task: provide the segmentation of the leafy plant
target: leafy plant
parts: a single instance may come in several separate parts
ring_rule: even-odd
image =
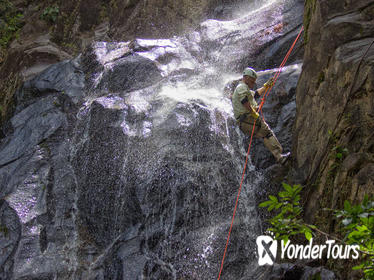
[[[291,236],[299,234],[304,234],[309,241],[312,237],[312,233],[313,225],[307,225],[302,218],[302,208],[300,205],[300,193],[302,189],[302,186],[298,185],[291,186],[285,183],[282,183],[284,190],[278,193],[278,197],[269,194],[269,200],[263,202],[258,206],[262,207],[266,207],[269,212],[275,211],[278,213],[267,221],[271,224],[271,227],[267,230],[274,233],[276,239],[283,239],[286,243]]]
[[[344,240],[349,244],[359,245],[362,252],[364,252],[364,259],[360,265],[354,267],[353,269],[363,271],[366,279],[374,279],[374,201],[366,195],[365,196],[362,204],[352,205],[346,200],[344,203],[344,210],[334,211],[337,218],[341,219],[341,222],[345,236]]]
[[[344,203],[344,210],[333,210],[336,217],[340,220],[345,238],[340,242],[351,245],[359,245],[361,253],[361,263],[357,266],[353,267],[354,270],[363,270],[365,280],[374,279],[374,198],[369,199],[366,194],[361,204],[353,205],[347,200]],[[276,239],[283,239],[286,243],[291,236],[299,234],[303,234],[309,241],[313,235],[313,231],[317,232],[326,236],[330,236],[313,225],[306,224],[301,216],[302,212],[302,208],[300,205],[300,192],[303,188],[299,185],[291,186],[285,183],[282,183],[284,190],[278,193],[278,197],[269,194],[269,200],[263,202],[258,206],[267,208],[268,212],[277,211],[276,215],[268,220],[271,226],[268,230],[274,234]],[[346,152],[344,148],[336,147],[336,159],[340,161]],[[342,157],[338,154],[341,153]]]
[[[348,153],[348,149],[343,147],[339,145],[335,145],[331,150],[330,157],[334,162],[332,164],[329,171],[329,177],[330,175],[332,180],[335,176],[343,161],[347,155]]]
[[[13,4],[8,1],[2,1],[0,5],[0,13],[1,17],[0,24],[0,48],[6,48],[11,41],[18,36],[18,30],[22,27],[23,23],[23,14],[17,11]]]
[[[348,153],[348,149],[346,148],[344,148],[340,146],[334,146],[332,149],[333,154],[335,158],[335,159],[339,160],[343,160]]]
[[[53,24],[55,23],[59,14],[59,8],[57,5],[53,5],[55,6],[52,6],[45,8],[43,12],[39,18]]]

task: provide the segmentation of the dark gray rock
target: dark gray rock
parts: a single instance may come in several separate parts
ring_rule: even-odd
[[[76,104],[81,98],[83,93],[82,91],[85,85],[84,83],[85,77],[79,64],[80,62],[80,57],[73,60],[60,62],[49,67],[36,77],[24,83],[21,90],[17,90],[15,97],[17,106],[16,113],[28,106],[31,102],[35,102],[35,97],[41,97],[50,94],[59,93],[68,95]]]
[[[16,211],[11,208],[5,200],[0,200],[0,248],[1,252],[0,261],[0,279],[11,279],[11,271],[13,267],[14,263],[14,256],[20,240],[21,234],[21,224],[17,215]]]
[[[51,136],[55,131],[59,129],[66,120],[65,115],[58,109],[58,98],[53,96],[48,96],[36,102],[23,110],[18,114],[14,116],[11,120],[12,127],[14,131],[12,137],[5,138],[1,145],[0,158],[0,167],[21,157],[26,153],[34,148],[34,146]]]
[[[143,57],[135,53],[120,59],[116,61],[115,65],[114,65],[106,71],[104,72],[102,80],[98,87],[101,89],[106,89],[111,92],[115,92],[124,91],[128,92],[149,86],[160,81],[162,77],[158,68],[152,60]]]
[[[223,71],[232,70],[240,72],[246,67],[250,66],[265,69],[271,69],[279,66],[302,26],[303,5],[303,1],[299,0],[292,1],[286,0],[272,2],[264,6],[259,5],[259,9],[249,10],[247,14],[242,11],[242,16],[231,21],[208,20],[202,23],[198,29],[199,36],[190,36],[190,40],[199,43],[206,51],[204,54],[204,60],[208,61]],[[293,53],[289,59],[289,63],[294,63],[302,58],[303,54],[302,41],[302,37],[298,42]]]

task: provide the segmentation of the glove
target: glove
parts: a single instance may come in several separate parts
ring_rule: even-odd
[[[257,112],[253,111],[251,114],[251,115],[254,119],[258,119],[259,115]]]
[[[270,78],[264,85],[265,89],[268,89],[274,85],[274,78]]]

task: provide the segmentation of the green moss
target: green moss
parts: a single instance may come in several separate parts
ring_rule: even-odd
[[[74,7],[70,7],[64,10],[59,11],[57,20],[57,24],[54,29],[52,36],[52,41],[63,47],[64,50],[70,53],[75,55],[79,51],[79,47],[77,42],[77,38],[75,36],[77,32],[77,25],[79,18],[80,0],[78,0],[74,5]]]
[[[309,278],[309,280],[321,280],[321,275],[322,274],[318,273],[314,275]]]
[[[9,230],[6,226],[2,225],[0,225],[0,234],[1,232],[4,236],[8,236],[9,232]]]
[[[336,177],[340,171],[342,163],[348,154],[348,150],[342,145],[339,142],[342,136],[329,130],[328,133],[329,147],[331,147],[327,156],[328,161],[326,164],[327,171],[324,179],[318,177],[313,186],[317,187],[322,187],[323,194],[322,192],[319,208],[318,218],[315,219],[317,226],[327,231],[328,231],[331,224],[331,218],[330,214],[325,211],[322,211],[322,209],[329,209],[332,207],[331,203],[331,199],[333,195],[335,185],[334,185]],[[324,186],[320,186],[322,181]]]
[[[14,102],[14,98],[13,97],[16,90],[20,85],[21,81],[20,77],[16,74],[10,73],[7,77],[3,79],[1,84],[0,85],[0,108],[1,106],[0,115],[0,127],[4,121],[9,119],[10,118],[13,111]]]
[[[109,7],[107,3],[105,2],[106,3],[102,3],[100,11],[100,17],[99,15],[100,21],[100,22],[104,22],[108,20],[109,20]]]
[[[61,45],[67,52],[72,54],[77,55],[79,51],[79,49],[78,45],[74,42],[69,43],[67,42],[62,42]],[[62,93],[63,95],[63,92]]]
[[[50,6],[44,9],[43,13],[41,14],[40,19],[41,19],[47,22],[54,24],[56,21],[59,14],[59,7],[56,5],[52,6]]]
[[[13,4],[7,0],[0,0],[0,14],[1,18],[0,27],[0,46],[2,49],[6,49],[12,40],[18,37],[18,33],[21,27],[23,26],[24,22],[23,18],[23,14],[15,8]]]
[[[344,114],[343,118],[346,124],[350,126],[353,125],[352,114],[353,113],[349,112],[345,114]]]

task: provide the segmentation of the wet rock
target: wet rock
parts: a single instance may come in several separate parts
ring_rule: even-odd
[[[11,272],[14,264],[13,257],[17,248],[21,233],[21,225],[18,217],[16,212],[11,208],[5,200],[0,200],[0,214],[1,212],[0,221],[0,248],[2,252],[0,259],[0,279],[11,279]]]
[[[12,137],[13,138],[5,138],[1,146],[0,158],[1,156],[0,167],[22,157],[27,152],[35,146],[52,135],[65,121],[65,117],[56,106],[57,98],[50,96],[35,103],[28,107],[12,118],[11,123],[14,131]]]
[[[198,29],[200,36],[200,44],[206,47],[208,51],[203,58],[223,69],[230,69],[240,72],[246,67],[255,65],[260,68],[265,69],[274,68],[279,66],[300,29],[302,21],[303,1],[286,1],[277,1],[253,11],[245,16],[229,21],[208,20],[202,23]],[[301,38],[289,60],[289,64],[302,58]],[[257,17],[256,14],[261,14],[261,17]]]
[[[230,100],[224,97],[221,89],[231,77],[222,75],[220,69],[208,64],[200,55],[204,45],[185,37],[157,40],[138,39],[132,42],[120,43],[99,42],[92,45],[78,58],[54,65],[23,85],[18,92],[15,113],[0,145],[0,159],[1,197],[4,197],[9,211],[5,211],[10,218],[19,218],[20,233],[9,260],[2,271],[9,279],[44,278],[75,279],[134,279],[138,278],[171,279],[177,278],[206,279],[216,277],[224,249],[244,161],[243,137],[233,119]],[[224,279],[237,279],[267,274],[267,268],[258,267],[255,252],[255,240],[262,226],[257,213],[256,188],[263,175],[249,164],[223,272]],[[296,80],[298,65],[284,71],[290,82],[281,87],[282,95],[279,100],[271,100],[265,114],[271,111],[291,121],[291,117],[281,111],[281,106],[293,102],[289,89]],[[262,83],[273,72],[268,72],[258,80]],[[269,114],[269,120],[276,120],[276,116]],[[280,130],[289,125],[279,125]],[[197,38],[199,34],[190,35]]]
[[[240,0],[225,0],[219,1],[205,0],[195,1],[184,0],[180,2],[153,0],[147,2],[136,0],[132,1],[112,1],[110,11],[112,15],[111,19],[112,35],[116,40],[127,40],[136,38],[165,38],[179,35],[187,30],[193,30],[203,20],[208,18],[231,19],[242,9],[250,10],[251,5],[246,1]]]
[[[51,94],[67,95],[76,104],[81,97],[82,91],[85,85],[84,83],[85,77],[79,65],[80,58],[78,56],[76,59],[55,64],[44,71],[36,78],[25,82],[20,90],[16,91],[15,97],[17,105],[16,113],[30,104],[35,101],[36,98]]]
[[[231,117],[231,105],[214,89],[202,90],[173,87],[173,83],[148,87],[144,85],[137,91],[103,95],[103,91],[86,91],[79,72],[72,76],[67,70],[87,69],[78,59],[51,67],[20,89],[17,112],[11,121],[11,129],[2,143],[0,175],[3,179],[2,193],[20,220],[22,232],[12,261],[15,265],[13,271],[10,266],[4,272],[12,279],[51,277],[58,275],[63,279],[78,277],[106,279],[110,277],[135,278],[144,273],[149,277],[172,277],[176,275],[196,275],[203,269],[205,277],[215,274],[227,227],[228,207],[215,208],[215,204],[226,205],[228,197],[233,198],[237,184],[240,153],[239,138]],[[254,259],[248,252],[253,252],[254,241],[244,246],[233,246],[228,264],[242,258]],[[232,240],[254,239],[246,224],[241,222],[236,225]],[[94,71],[105,71],[105,61],[96,61]],[[108,58],[114,66],[122,63],[122,56]],[[144,76],[150,77],[154,68],[144,67]],[[244,266],[234,274],[243,276],[249,268]],[[83,83],[75,85],[69,77],[75,77]],[[113,76],[117,83],[121,83],[123,77]],[[110,44],[110,48],[113,52],[117,47]]]
[[[133,54],[123,58],[117,61],[113,68],[109,70],[103,75],[102,82],[98,87],[101,89],[104,88],[109,90],[110,92],[127,91],[127,92],[139,89],[143,87],[147,87],[155,83],[159,82],[162,78],[159,70],[153,61],[149,59],[143,57],[137,54]]]

